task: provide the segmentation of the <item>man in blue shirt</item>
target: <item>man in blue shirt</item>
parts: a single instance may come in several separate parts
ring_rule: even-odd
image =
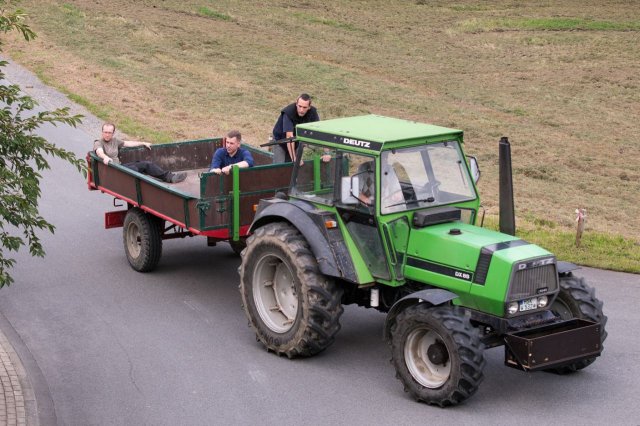
[[[254,167],[254,161],[250,152],[247,150],[240,147],[241,143],[241,133],[236,130],[232,130],[227,134],[225,147],[217,149],[211,163],[210,172],[212,172],[219,175],[223,173],[229,175],[231,168],[235,165],[242,168],[250,167]]]

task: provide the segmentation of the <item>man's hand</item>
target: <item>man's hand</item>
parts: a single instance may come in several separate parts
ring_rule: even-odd
[[[223,173],[226,175],[230,175],[229,174],[233,165],[229,165],[222,168],[217,168],[209,170],[214,173],[219,175]]]
[[[331,155],[328,153],[326,153],[321,156],[321,160],[326,163],[331,161]]]
[[[103,160],[102,160],[105,165],[107,165],[110,163],[108,162],[114,161],[112,159],[108,157],[104,157]]]
[[[151,150],[151,145],[153,145],[149,142],[142,142],[142,146],[143,144],[147,149]]]

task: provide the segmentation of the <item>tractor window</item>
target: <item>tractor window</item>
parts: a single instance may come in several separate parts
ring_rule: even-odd
[[[385,214],[417,208],[436,206],[475,199],[475,191],[460,149],[458,141],[445,142],[383,152],[381,158],[381,212]]]
[[[348,207],[373,212],[374,201],[376,192],[376,185],[375,158],[363,155],[338,151],[337,157],[340,162],[340,193],[339,204]]]
[[[334,187],[336,155],[335,149],[329,149],[313,145],[303,144],[302,149],[302,153],[303,165],[298,169],[295,182],[291,189],[291,195],[308,199],[325,204],[333,204],[334,198]]]

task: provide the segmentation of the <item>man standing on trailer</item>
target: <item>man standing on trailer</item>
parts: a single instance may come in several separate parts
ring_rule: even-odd
[[[104,123],[102,127],[102,138],[94,141],[94,149],[98,157],[101,158],[104,164],[108,164],[112,162],[116,164],[120,164],[119,155],[119,149],[122,147],[136,147],[143,146],[151,150],[151,143],[149,142],[122,140],[114,137],[115,131],[115,125],[112,123]],[[182,172],[174,173],[166,171],[156,164],[150,161],[136,161],[121,165],[138,172],[143,173],[169,183],[177,183],[183,181],[186,177],[186,173]]]
[[[313,102],[308,94],[304,93],[297,98],[295,103],[290,104],[282,109],[279,117],[273,129],[273,137],[275,141],[293,137],[295,134],[295,129],[298,124],[320,121],[320,119],[316,108],[310,104]],[[274,146],[274,155],[273,159],[274,163],[290,162],[296,160],[296,151],[298,143],[289,142],[285,144],[279,144]],[[330,158],[325,159],[323,156],[323,161],[329,161]]]

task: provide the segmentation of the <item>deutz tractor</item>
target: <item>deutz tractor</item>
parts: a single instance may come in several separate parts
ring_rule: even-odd
[[[375,115],[371,115],[300,124],[296,129],[297,159],[288,193],[260,201],[242,257],[240,290],[245,313],[259,340],[269,351],[292,358],[316,355],[333,343],[345,304],[357,304],[387,313],[383,334],[390,347],[394,368],[405,389],[415,400],[444,407],[460,403],[472,395],[483,381],[484,349],[504,344],[506,365],[526,371],[548,371],[564,375],[588,367],[601,353],[607,319],[593,289],[571,273],[577,266],[557,260],[551,252],[514,236],[477,226],[482,214],[476,183],[480,173],[475,158],[464,156],[463,131]]]

